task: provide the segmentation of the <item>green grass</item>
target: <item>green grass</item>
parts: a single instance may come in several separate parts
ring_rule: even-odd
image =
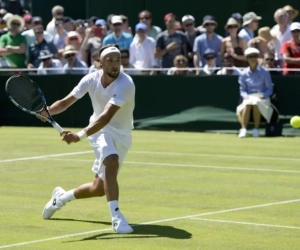
[[[121,195],[120,204],[121,209],[131,224],[141,224],[134,227],[135,232],[130,235],[116,235],[110,229],[110,218],[107,204],[104,198],[74,201],[68,204],[49,221],[42,220],[41,214],[43,207],[50,197],[54,187],[61,186],[68,190],[93,179],[91,168],[94,158],[93,152],[83,154],[7,162],[2,160],[27,157],[87,151],[91,150],[87,140],[78,144],[68,145],[62,142],[53,128],[17,128],[1,127],[0,132],[0,219],[0,249],[7,245],[65,236],[65,238],[59,238],[7,248],[47,250],[107,249],[150,250],[158,249],[217,250],[255,249],[298,250],[300,242],[300,223],[299,218],[300,202],[290,202],[283,204],[271,204],[254,208],[250,206],[300,199],[300,138],[249,138],[241,140],[234,135],[142,131],[133,131],[133,146],[127,157],[119,177]],[[84,235],[71,236],[75,234],[98,230]],[[242,222],[254,224],[235,224],[230,222]],[[233,210],[240,207],[251,207],[240,210]]]

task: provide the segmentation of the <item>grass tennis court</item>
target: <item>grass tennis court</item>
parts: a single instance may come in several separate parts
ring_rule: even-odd
[[[300,138],[259,138],[237,139],[235,135],[141,131],[133,131],[134,142],[119,177],[121,196],[120,207],[131,224],[139,224],[134,227],[135,232],[130,235],[117,235],[111,231],[110,217],[106,200],[100,199],[79,200],[69,203],[50,220],[44,221],[41,215],[42,209],[50,197],[54,187],[61,186],[65,189],[70,189],[93,179],[91,168],[94,156],[87,140],[78,144],[68,145],[60,141],[58,134],[53,128],[18,128],[0,127],[0,134],[0,209],[0,249],[75,250],[105,249],[152,250],[156,249],[219,250],[247,249],[252,250],[266,249],[287,250],[299,249],[300,239]]]

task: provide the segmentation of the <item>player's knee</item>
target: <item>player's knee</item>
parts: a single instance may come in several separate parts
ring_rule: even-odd
[[[118,155],[109,155],[104,161],[105,169],[105,173],[106,177],[116,177],[118,172],[119,164],[119,160]]]

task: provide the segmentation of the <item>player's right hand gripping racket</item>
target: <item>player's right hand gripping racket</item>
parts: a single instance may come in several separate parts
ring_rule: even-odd
[[[13,75],[7,80],[5,88],[7,94],[9,98],[17,107],[23,111],[36,116],[44,119],[50,123],[59,133],[63,132],[63,128],[58,124],[54,120],[48,111],[46,101],[44,95],[41,90],[36,83],[27,77],[22,75]],[[48,118],[40,114],[44,110],[48,113]]]

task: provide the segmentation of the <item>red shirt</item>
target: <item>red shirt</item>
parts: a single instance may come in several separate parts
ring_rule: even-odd
[[[283,43],[280,53],[283,55],[286,53],[288,53],[290,57],[295,58],[300,58],[300,44],[296,44],[293,40],[291,40]],[[286,69],[290,68],[294,68],[292,69],[299,68],[300,70],[300,64],[296,65],[297,64],[289,64],[285,62],[284,63],[284,75],[293,75],[297,72],[293,71],[289,71]],[[297,73],[299,73],[298,71]]]

